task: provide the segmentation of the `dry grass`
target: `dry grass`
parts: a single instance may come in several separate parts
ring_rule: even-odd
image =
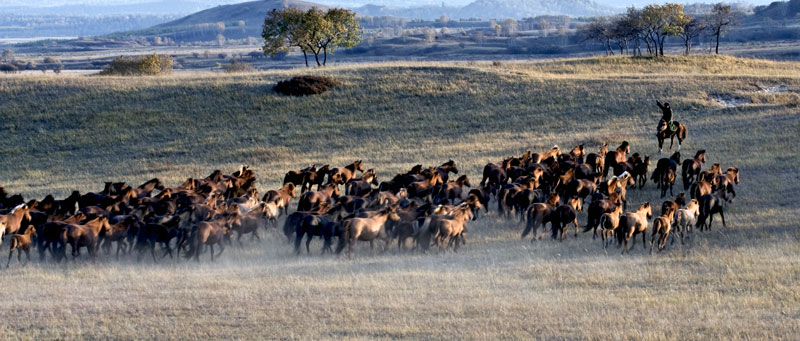
[[[0,302],[0,332],[7,338],[408,338],[729,339],[792,338],[800,332],[800,234],[797,229],[800,158],[793,143],[800,128],[797,93],[800,88],[800,72],[796,64],[709,57],[667,60],[594,59],[491,65],[383,64],[338,67],[319,72],[342,80],[344,85],[324,95],[299,98],[279,97],[269,89],[291,72],[234,75],[193,75],[135,79],[87,77],[3,77],[0,86],[3,132],[0,182],[10,190],[39,198],[50,191],[65,195],[70,189],[99,190],[100,182],[112,179],[138,183],[157,175],[170,184],[220,168],[231,172],[241,162],[251,164],[260,176],[259,189],[275,187],[285,171],[316,162],[340,165],[359,157],[386,178],[419,162],[432,165],[453,157],[465,173],[477,178],[484,163],[531,149],[544,150],[555,143],[565,147],[585,142],[592,151],[602,142],[631,141],[634,151],[653,155],[657,149],[652,134],[659,116],[654,99],[668,100],[691,131],[685,154],[704,147],[711,161],[742,169],[739,196],[726,214],[730,228],[697,235],[692,246],[675,245],[652,258],[642,251],[640,238],[632,255],[621,257],[613,247],[607,254],[588,234],[559,243],[519,241],[520,227],[493,214],[469,225],[468,245],[460,254],[408,255],[372,253],[360,244],[354,261],[313,255],[296,258],[275,231],[262,243],[229,248],[215,264],[168,261],[158,264],[102,259],[96,264],[11,266],[0,278],[5,294]],[[724,109],[709,98],[717,93],[751,97],[754,104]],[[645,201],[661,202],[651,183],[644,191],[629,191],[629,206]],[[786,85],[790,92],[772,97],[757,93],[758,86]],[[311,251],[318,252],[321,242],[315,241]]]

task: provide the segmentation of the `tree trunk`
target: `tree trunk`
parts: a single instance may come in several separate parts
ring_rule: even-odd
[[[716,43],[715,50],[715,54],[719,54],[719,43],[721,32],[722,31],[718,29],[715,33],[716,37]]]
[[[327,47],[324,47],[323,49],[324,53],[323,62],[323,66],[325,66],[327,61]]]
[[[303,52],[306,67],[309,67],[308,60],[307,52],[303,49],[301,49]]]

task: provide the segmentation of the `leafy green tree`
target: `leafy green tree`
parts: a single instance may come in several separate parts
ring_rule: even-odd
[[[286,8],[281,10],[274,10],[268,14],[263,26],[262,35],[264,42],[262,49],[265,55],[276,55],[282,52],[288,52],[290,47],[297,47],[303,52],[305,61],[308,67],[308,54],[312,53],[318,66],[324,66],[327,62],[328,54],[333,52],[340,47],[348,48],[356,46],[361,39],[362,33],[354,12],[343,9],[330,8],[327,12],[314,8],[305,11],[295,8]]]
[[[663,49],[666,38],[670,36],[680,36],[683,32],[683,27],[689,18],[685,15],[682,4],[668,3],[663,5],[648,5],[641,11],[641,16],[644,28],[644,35],[646,40],[649,40],[648,47],[649,51],[657,55],[664,55]],[[652,43],[652,50],[650,50],[650,43]]]

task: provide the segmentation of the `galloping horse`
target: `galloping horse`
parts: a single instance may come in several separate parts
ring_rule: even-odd
[[[677,121],[673,121],[677,129],[673,131],[667,128],[659,130],[659,131],[656,135],[658,140],[659,150],[659,155],[662,153],[663,143],[668,137],[671,141],[669,149],[671,149],[674,143],[674,140],[677,136],[678,140],[678,145],[677,150],[679,151],[681,147],[682,142],[687,138],[688,130],[684,124]]]

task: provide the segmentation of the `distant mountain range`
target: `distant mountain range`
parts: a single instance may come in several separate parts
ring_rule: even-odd
[[[471,18],[484,19],[494,19],[535,17],[541,15],[565,15],[574,17],[604,15],[609,15],[621,12],[620,8],[599,4],[593,0],[477,0],[463,7],[432,6],[414,7],[409,8],[400,7],[370,5],[354,8],[359,14],[373,16],[393,16],[414,19],[434,20],[444,15],[452,19],[467,19]]]

